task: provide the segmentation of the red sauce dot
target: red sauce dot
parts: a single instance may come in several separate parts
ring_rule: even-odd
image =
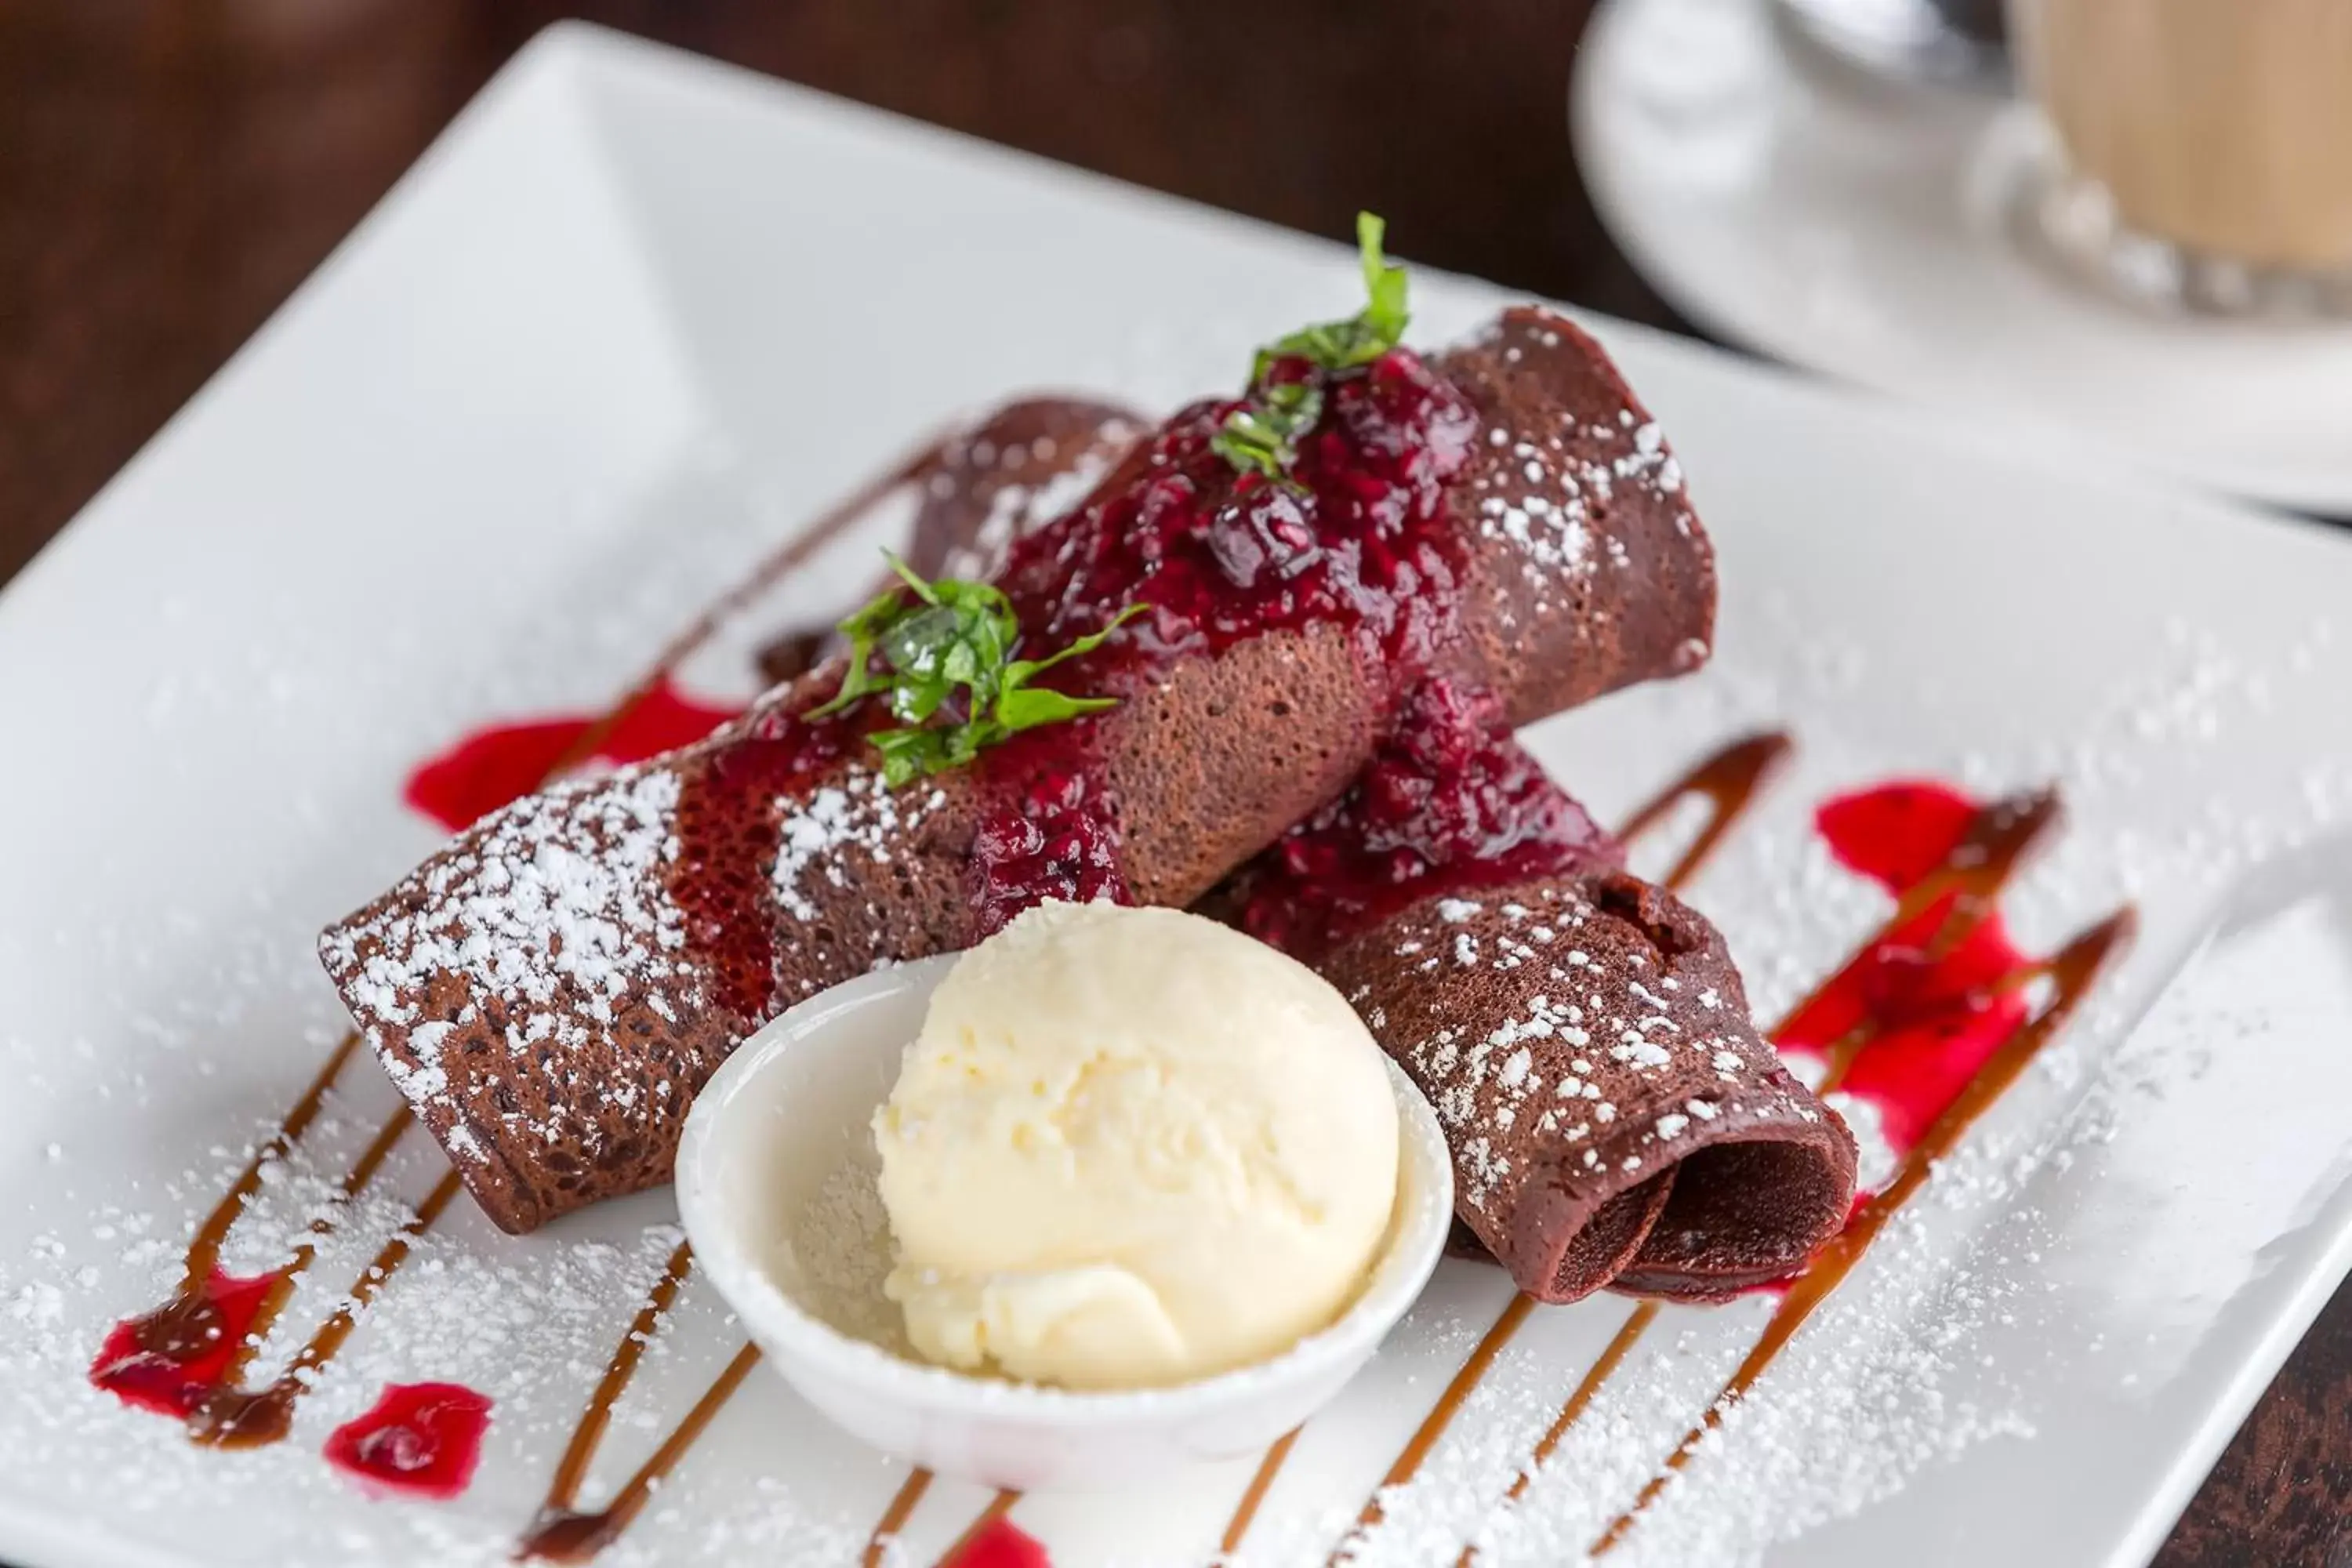
[[[1979,804],[1952,787],[1932,782],[1902,780],[1832,798],[1818,809],[1815,821],[1827,847],[1840,863],[1896,893],[1914,886],[1944,862],[1979,813]]]
[[[942,1563],[941,1568],[1051,1568],[1051,1558],[1042,1543],[1002,1517],[989,1521],[962,1545],[961,1549]]]
[[[460,1495],[474,1475],[493,1404],[488,1397],[457,1384],[429,1383],[387,1386],[375,1407],[331,1434],[323,1451],[330,1464],[374,1488],[409,1496],[445,1500]]]

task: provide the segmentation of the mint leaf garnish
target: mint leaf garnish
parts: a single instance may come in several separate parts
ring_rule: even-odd
[[[1323,399],[1320,388],[1309,382],[1291,382],[1263,387],[1253,405],[1233,411],[1211,440],[1212,448],[1239,469],[1256,468],[1269,479],[1282,479],[1296,458],[1296,439],[1312,428],[1320,416]]]
[[[1259,351],[1253,379],[1260,379],[1275,359],[1289,356],[1304,357],[1327,372],[1339,372],[1370,363],[1398,345],[1410,321],[1407,273],[1403,268],[1388,263],[1383,254],[1384,220],[1370,212],[1360,212],[1357,224],[1361,267],[1368,297],[1366,307],[1351,319],[1306,327]]]
[[[1305,327],[1258,351],[1252,371],[1250,402],[1229,414],[1211,441],[1212,448],[1239,470],[1258,472],[1272,480],[1284,480],[1296,458],[1296,440],[1313,427],[1322,410],[1321,389],[1311,382],[1267,383],[1268,371],[1281,359],[1302,358],[1328,375],[1370,364],[1398,345],[1410,321],[1407,273],[1402,267],[1388,263],[1383,253],[1384,222],[1376,214],[1359,212],[1358,236],[1368,304],[1352,318]]]
[[[1097,649],[1145,605],[1130,604],[1105,626],[1040,659],[1017,658],[1021,631],[1005,595],[992,585],[953,579],[926,581],[892,552],[884,552],[906,586],[890,588],[839,624],[851,644],[849,666],[835,697],[807,713],[811,719],[826,717],[869,695],[879,695],[903,728],[874,731],[866,737],[882,757],[885,783],[891,787],[968,763],[983,749],[1023,731],[1111,708],[1114,699],[1076,697],[1028,684],[1038,673]]]

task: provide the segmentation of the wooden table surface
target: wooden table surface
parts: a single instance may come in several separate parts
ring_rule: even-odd
[[[1341,236],[1359,206],[1386,213],[1401,248],[1428,261],[1655,325],[1691,331],[1638,277],[1603,234],[1578,183],[1564,130],[1564,90],[1587,0],[628,0],[581,6],[451,0],[0,0],[0,583],[33,554],[251,332],[520,44],[567,10],[1044,154],[1304,229]],[[2352,1566],[2352,1286],[2346,1287],[2273,1385],[2157,1560],[2167,1568]]]

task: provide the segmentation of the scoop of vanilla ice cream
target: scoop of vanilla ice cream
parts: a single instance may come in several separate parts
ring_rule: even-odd
[[[1184,1381],[1265,1359],[1333,1321],[1351,1300],[1385,1238],[1395,1198],[1401,1131],[1380,1048],[1339,992],[1306,967],[1243,934],[1186,912],[1097,903],[1041,905],[959,959],[937,990],[892,1093],[872,1121],[881,1160],[880,1189],[898,1252],[885,1291],[903,1307],[909,1340],[930,1361],[1078,1388],[1138,1387]]]

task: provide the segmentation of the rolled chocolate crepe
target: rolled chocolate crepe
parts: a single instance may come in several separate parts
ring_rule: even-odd
[[[1142,606],[1105,648],[1053,672],[1075,692],[1117,698],[1114,710],[1023,732],[959,768],[889,789],[864,735],[880,721],[870,700],[825,723],[811,713],[842,684],[838,662],[784,687],[704,742],[603,778],[565,783],[493,815],[321,939],[324,963],[373,1049],[494,1222],[519,1233],[585,1204],[666,1181],[688,1104],[735,1044],[785,1006],[880,964],[961,948],[1045,896],[1186,904],[1342,789],[1370,758],[1409,697],[1440,677],[1487,693],[1516,721],[1703,659],[1713,605],[1712,557],[1661,439],[1594,344],[1564,320],[1516,310],[1478,342],[1427,366],[1402,350],[1332,384],[1284,483],[1237,470],[1213,444],[1237,400],[1194,405],[1133,446],[1083,506],[1011,545],[1001,581],[1035,650],[1056,649]]]
[[[1688,1300],[1716,1300],[1791,1273],[1844,1222],[1855,1185],[1855,1146],[1843,1124],[1791,1076],[1751,1026],[1740,979],[1713,926],[1667,892],[1621,871],[1594,871],[1423,899],[1330,952],[1318,965],[1360,1008],[1379,1038],[1436,1107],[1454,1155],[1460,1215],[1524,1291],[1545,1302],[1572,1300],[1604,1286]]]

